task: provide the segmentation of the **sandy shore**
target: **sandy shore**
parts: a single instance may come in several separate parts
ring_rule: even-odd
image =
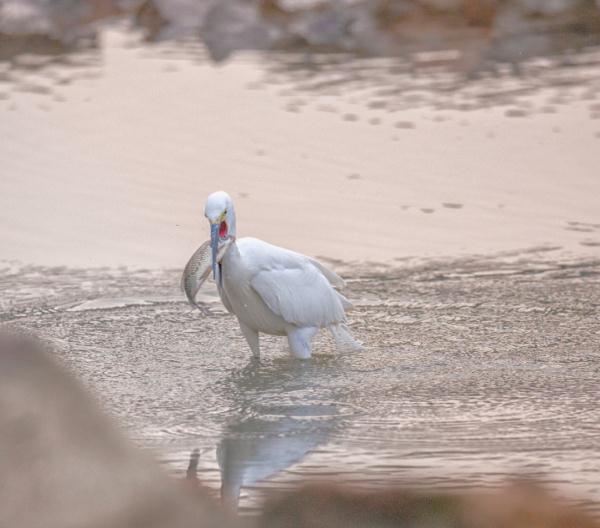
[[[208,234],[201,208],[207,193],[224,188],[236,199],[239,235],[253,235],[306,253],[349,261],[391,261],[408,257],[461,256],[545,246],[575,256],[600,256],[600,127],[590,89],[543,87],[521,97],[514,105],[492,105],[469,111],[435,109],[432,105],[404,104],[403,111],[390,111],[389,99],[357,87],[299,93],[291,83],[267,84],[260,57],[242,56],[218,68],[205,61],[198,50],[176,51],[166,43],[147,50],[131,44],[132,37],[116,29],[104,31],[101,52],[76,65],[53,65],[45,69],[13,71],[0,85],[0,206],[1,259],[51,265],[165,267],[180,266]],[[387,82],[402,84],[402,76]]]

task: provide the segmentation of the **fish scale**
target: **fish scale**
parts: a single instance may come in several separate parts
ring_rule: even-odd
[[[190,304],[198,309],[202,310],[195,300],[197,294],[203,284],[210,275],[211,267],[211,253],[210,240],[207,240],[199,246],[190,258],[184,269],[181,281],[181,286]]]

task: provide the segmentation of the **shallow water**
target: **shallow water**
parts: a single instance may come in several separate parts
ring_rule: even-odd
[[[531,47],[525,61],[487,61],[501,56],[509,40],[490,40],[484,71],[463,67],[474,58],[462,48],[413,50],[407,55],[360,58],[343,53],[245,53],[218,67],[190,31],[149,45],[138,31],[118,20],[97,26],[83,41],[38,41],[45,53],[28,45],[0,63],[0,322],[30,329],[57,344],[57,352],[141,446],[155,450],[171,472],[183,475],[191,450],[200,449],[200,477],[217,492],[223,482],[226,497],[241,496],[242,511],[254,511],[268,490],[287,489],[302,479],[333,479],[371,488],[394,484],[452,487],[492,486],[513,473],[533,475],[600,512],[599,412],[598,408],[600,277],[600,106],[600,52],[592,38],[575,53],[549,54],[566,39],[546,34],[545,47]],[[234,320],[226,315],[210,286],[200,296],[210,309],[208,317],[189,307],[178,287],[180,270],[208,232],[200,209],[205,195],[219,187],[230,191],[237,203],[239,231],[312,255],[323,255],[348,281],[349,296],[357,306],[349,318],[352,331],[365,345],[361,352],[337,354],[326,337],[320,338],[311,362],[293,361],[281,340],[267,338],[262,361],[254,364]]]
[[[600,266],[599,261],[549,263],[544,252],[432,263],[410,267],[348,270],[349,295],[356,305],[349,322],[353,333],[365,343],[363,351],[337,354],[325,336],[319,340],[313,360],[304,363],[290,358],[281,339],[266,338],[261,364],[253,363],[235,322],[207,292],[204,299],[211,312],[207,317],[185,304],[178,289],[179,271],[140,272],[33,267],[3,269],[1,276],[3,321],[27,328],[56,343],[61,358],[96,392],[105,408],[122,422],[139,445],[155,449],[172,472],[183,475],[191,450],[200,448],[200,477],[217,491],[223,482],[226,497],[241,495],[241,511],[252,511],[268,489],[286,489],[303,479],[332,479],[369,487],[399,484],[451,487],[491,486],[516,473],[536,476],[598,511],[600,476],[597,448],[600,437],[598,397],[599,354]]]

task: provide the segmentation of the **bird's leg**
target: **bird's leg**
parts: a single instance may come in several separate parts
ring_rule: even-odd
[[[260,356],[259,335],[258,331],[251,328],[243,323],[238,319],[241,331],[246,339],[248,344],[251,349],[254,358],[258,359]]]
[[[196,447],[191,454],[186,474],[186,479],[193,481],[197,481],[197,469],[200,455],[199,451]]]
[[[294,327],[292,330],[288,331],[287,337],[292,354],[296,357],[302,359],[307,359],[311,357],[311,340],[319,328],[313,327]]]

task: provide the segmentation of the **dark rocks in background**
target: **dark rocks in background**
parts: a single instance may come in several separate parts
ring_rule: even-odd
[[[257,3],[240,0],[223,0],[214,4],[207,12],[202,24],[200,35],[214,61],[221,61],[229,57],[232,52],[239,50],[267,50],[277,45],[279,41],[283,40],[285,35],[283,28],[263,17]]]
[[[459,50],[465,63],[496,61],[518,62],[533,56],[553,54],[587,45],[600,44],[600,2],[592,0],[328,0],[311,2],[287,0],[68,0],[0,0],[0,37],[4,40],[2,56],[27,51],[21,38],[46,37],[52,49],[57,43],[70,46],[95,38],[97,21],[124,15],[130,16],[134,25],[143,29],[148,41],[194,37],[203,41],[213,61],[222,61],[238,50],[288,50],[312,52],[347,52],[369,56],[405,56],[415,51]],[[19,39],[20,45],[7,47],[7,41]]]
[[[10,60],[23,54],[33,54],[43,56],[55,56],[84,49],[91,49],[97,47],[97,32],[93,26],[95,22],[123,14],[124,10],[118,2],[111,0],[88,0],[84,2],[76,0],[0,0],[0,60]]]
[[[87,0],[83,2],[76,0],[0,0],[0,33],[7,35],[44,35],[59,40],[68,41],[76,38],[81,34],[89,33],[87,26],[97,21],[123,14],[127,11],[124,3],[117,0]]]
[[[145,38],[147,41],[151,41],[155,40],[163,29],[168,25],[168,21],[161,13],[155,2],[149,1],[144,1],[135,12],[134,17],[134,21],[136,25],[145,29]]]

